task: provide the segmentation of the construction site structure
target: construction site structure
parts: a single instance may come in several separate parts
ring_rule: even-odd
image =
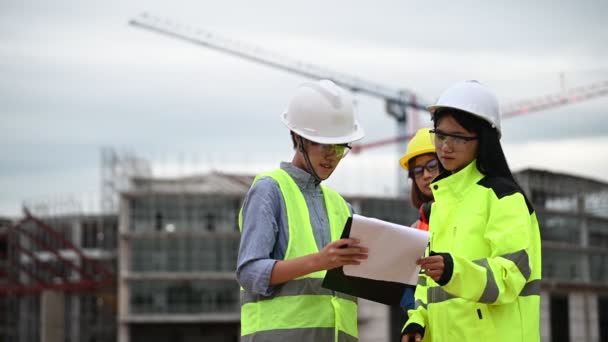
[[[129,188],[130,177],[151,175],[151,167],[147,161],[129,152],[119,152],[111,148],[102,148],[101,153],[101,189],[97,204],[90,211],[86,211],[81,195],[64,195],[30,200],[23,203],[23,218],[19,220],[0,219],[0,341],[116,341],[117,293],[116,283],[118,228],[118,195]]]
[[[150,163],[146,160],[137,156],[132,152],[119,152],[110,147],[104,147],[101,151],[101,193],[100,204],[102,213],[116,213],[118,209],[118,194],[122,191],[129,189],[129,181],[130,177],[145,176],[151,176],[152,169]]]
[[[4,222],[0,228],[0,340],[15,342],[44,341],[115,341],[116,319],[116,265],[117,215],[102,216],[98,215],[87,216],[75,215],[36,217],[26,210],[23,218],[17,221]]]
[[[130,177],[151,175],[151,168],[147,161],[127,152],[119,152],[110,148],[103,148],[101,152],[101,195],[95,208],[86,213],[81,197],[74,195],[63,195],[23,202],[24,216],[21,220],[0,219],[0,341],[20,342],[24,341],[116,341],[117,293],[116,281],[117,275],[118,193],[128,189]]]

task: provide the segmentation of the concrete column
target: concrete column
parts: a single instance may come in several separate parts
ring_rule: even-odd
[[[28,319],[28,316],[31,317],[40,312],[33,312],[28,305],[29,300],[31,300],[28,296],[19,297],[18,304],[18,312],[20,319],[17,319],[18,330],[17,335],[19,337],[18,342],[26,341],[27,337],[35,337],[36,334],[29,331],[34,330],[29,327],[36,324],[27,324],[31,323],[31,319]],[[39,333],[39,326],[38,331]]]
[[[70,297],[69,305],[70,309],[69,310],[69,314],[71,318],[71,323],[69,327],[69,333],[72,341],[81,341],[80,327],[81,309],[80,296],[75,294]]]
[[[65,296],[63,292],[52,290],[46,290],[41,293],[40,312],[40,342],[60,342],[65,340]]]
[[[118,327],[118,341],[121,342],[129,342],[129,328],[128,323],[119,322],[117,325]]]
[[[577,197],[577,209],[579,220],[579,229],[580,245],[585,248],[589,246],[589,230],[586,213],[585,212],[585,198],[582,194]],[[581,257],[579,267],[581,268],[581,272],[582,280],[587,283],[591,282],[590,271],[590,259],[588,254],[581,253]]]
[[[585,341],[597,341],[599,338],[599,331],[597,325],[597,297],[583,291],[578,299],[581,309],[580,313],[582,320],[581,324],[583,339]],[[577,198],[577,210],[579,218],[580,236],[580,245],[585,248],[589,248],[589,230],[587,217],[585,211],[585,199],[584,195],[579,195]],[[590,267],[591,263],[589,254],[582,253],[580,257],[580,266],[582,279],[586,283],[591,283],[591,272]]]
[[[117,284],[118,288],[118,309],[117,336],[118,342],[129,342],[130,338],[129,325],[125,319],[129,314],[129,303],[130,297],[129,284],[126,278],[129,274],[130,262],[130,240],[125,237],[125,234],[129,233],[130,229],[130,202],[125,196],[121,196],[119,204],[119,226],[118,249],[118,280]]]
[[[586,293],[585,299],[587,303],[588,317],[589,322],[588,329],[588,341],[593,342],[599,342],[600,340],[599,312],[598,297],[596,294],[590,293]]]
[[[540,326],[541,342],[551,342],[551,323],[550,318],[551,314],[550,307],[550,293],[542,291],[541,293],[540,310]]]
[[[599,330],[597,310],[597,296],[583,292],[573,293],[569,294],[570,330],[570,341],[575,342],[592,342],[599,341]]]
[[[71,318],[69,326],[67,329],[66,333],[70,335],[73,341],[79,341],[83,340],[80,333],[80,322],[79,322],[81,315],[80,296],[75,294],[71,296],[68,306],[68,314]],[[83,217],[79,216],[71,220],[71,228],[70,241],[79,248],[82,248],[83,224]],[[80,273],[70,269],[70,278],[74,280],[81,280]],[[81,258],[75,258],[72,262],[79,267],[83,267]]]

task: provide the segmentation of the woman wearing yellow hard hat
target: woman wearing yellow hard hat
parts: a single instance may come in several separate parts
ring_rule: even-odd
[[[428,224],[430,217],[430,210],[433,199],[433,195],[430,188],[430,183],[443,169],[437,158],[435,151],[435,146],[428,128],[423,128],[418,130],[409,143],[406,152],[400,159],[400,166],[408,172],[408,177],[412,179],[412,184],[410,194],[412,204],[420,213],[419,219],[411,225],[422,230],[428,231]],[[414,288],[406,288],[402,297],[400,305],[407,315],[408,310],[414,309]]]
[[[418,228],[427,231],[428,229],[428,213],[423,212],[428,209],[426,207],[430,210],[430,204],[433,200],[433,196],[430,188],[430,184],[435,177],[440,173],[442,167],[437,158],[435,151],[435,146],[428,128],[423,128],[418,130],[409,143],[406,152],[400,159],[400,166],[408,172],[408,176],[412,179],[412,185],[410,195],[412,204],[415,208],[420,210],[421,218],[413,224]]]

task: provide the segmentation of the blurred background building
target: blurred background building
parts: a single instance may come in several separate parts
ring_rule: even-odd
[[[100,215],[51,215],[43,210],[28,213],[19,221],[1,220],[0,234],[0,341],[22,342],[39,341],[144,341],[239,341],[239,290],[234,273],[239,244],[238,213],[254,175],[217,172],[169,178],[152,177],[148,172],[130,175],[128,183],[121,191],[117,213]],[[543,279],[541,285],[541,332],[543,341],[606,341],[608,335],[608,184],[589,179],[528,168],[515,175],[537,211],[543,240]],[[360,341],[396,341],[404,319],[400,309],[362,300],[360,304]],[[406,225],[412,222],[417,214],[405,197],[351,196],[346,197],[358,213]]]
[[[0,341],[114,341],[116,337],[116,305],[117,215],[88,215],[44,216],[39,219],[27,211],[24,218],[15,222],[3,221],[0,230]]]

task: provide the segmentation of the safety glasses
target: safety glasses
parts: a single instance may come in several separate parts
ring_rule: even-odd
[[[430,159],[426,164],[414,167],[410,170],[410,175],[416,178],[419,178],[423,176],[425,168],[429,173],[430,173],[434,172],[438,170],[439,164],[437,159]]]
[[[318,152],[328,154],[334,154],[338,158],[344,158],[348,153],[352,147],[348,144],[322,144],[314,142],[309,140],[311,148],[316,149]]]
[[[435,146],[438,148],[446,144],[453,146],[463,146],[470,141],[478,139],[477,135],[472,137],[453,134],[446,133],[435,129],[429,131],[435,143]]]

